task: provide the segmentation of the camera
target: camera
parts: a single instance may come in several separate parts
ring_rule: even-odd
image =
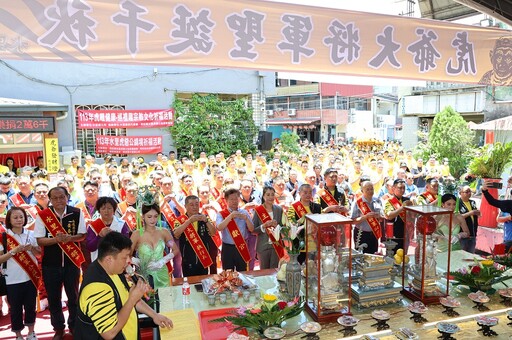
[[[488,183],[487,186],[489,188],[502,189],[503,185],[503,183],[495,182],[490,182],[492,183]]]

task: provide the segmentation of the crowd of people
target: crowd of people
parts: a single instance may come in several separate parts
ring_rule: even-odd
[[[467,185],[453,193],[439,194],[439,183],[453,180],[447,160],[415,159],[410,151],[403,151],[397,143],[389,142],[374,148],[358,148],[356,144],[314,146],[307,142],[300,142],[301,155],[286,155],[278,148],[267,154],[244,154],[239,150],[232,155],[200,153],[197,160],[189,156],[180,158],[172,151],[167,155],[160,153],[149,163],[141,157],[131,159],[106,156],[100,165],[92,155],[86,155],[84,165],[74,156],[69,167],[49,176],[44,167],[44,158],[36,168],[25,166],[18,168],[11,160],[0,182],[0,219],[9,241],[0,246],[0,263],[6,262],[9,310],[12,330],[20,340],[25,326],[29,328],[28,339],[37,339],[34,331],[36,296],[47,302],[56,339],[60,339],[65,335],[66,323],[62,308],[62,286],[66,292],[69,315],[66,328],[78,338],[93,331],[102,336],[133,333],[133,308],[146,313],[159,325],[171,326],[171,321],[147,309],[137,301],[149,288],[140,283],[126,291],[126,281],[122,274],[126,266],[133,263],[146,270],[150,285],[156,289],[170,285],[174,278],[217,273],[220,268],[241,271],[276,267],[287,255],[273,233],[274,228],[289,223],[304,225],[304,215],[312,213],[341,213],[353,219],[353,245],[366,253],[380,253],[386,236],[383,220],[393,224],[392,237],[400,248],[407,250],[415,233],[404,224],[404,205],[439,204],[456,212],[451,234],[457,240],[448,240],[448,225],[440,221],[436,233],[439,243],[474,252],[479,212]],[[95,297],[98,291],[106,293],[101,300]],[[306,256],[303,248],[299,261],[304,263]],[[114,291],[124,291],[119,297]],[[303,228],[299,237],[306,235]]]

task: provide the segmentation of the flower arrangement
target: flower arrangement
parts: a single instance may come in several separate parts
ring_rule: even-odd
[[[504,281],[509,280],[512,276],[503,275],[506,267],[489,259],[480,261],[475,260],[475,264],[468,267],[469,268],[464,267],[454,272],[449,272],[456,282],[455,285],[466,285],[473,291],[477,291],[479,290],[490,293],[494,292],[492,285],[501,282],[506,286]]]
[[[252,307],[242,306],[232,313],[234,314],[217,319],[212,320],[209,322],[229,322],[236,326],[234,330],[236,331],[245,328],[250,328],[257,331],[258,333],[263,334],[264,330],[271,326],[280,327],[282,322],[298,315],[304,310],[305,300],[298,297],[291,301],[279,300],[277,296],[272,294],[264,294],[262,302],[257,305]]]
[[[504,266],[508,268],[512,268],[512,254],[510,253],[506,253],[508,254],[500,255],[493,255],[491,258],[494,262]]]
[[[297,221],[289,221],[283,214],[283,222],[281,228],[280,228],[278,237],[276,237],[276,240],[282,239],[281,244],[284,246],[288,254],[298,254],[305,249],[304,234],[300,231],[304,230],[305,224],[305,218],[303,217]]]

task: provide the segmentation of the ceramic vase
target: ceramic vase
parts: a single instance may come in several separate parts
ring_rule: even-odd
[[[301,273],[302,269],[297,259],[299,254],[289,254],[290,260],[286,267],[286,286],[288,294],[290,298],[294,298],[299,296],[300,292],[301,282]]]

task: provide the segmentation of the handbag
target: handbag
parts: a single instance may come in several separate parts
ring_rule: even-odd
[[[6,276],[5,272],[7,265],[7,261],[5,261],[2,265],[2,269],[0,272],[0,296],[4,296],[7,295],[7,291]],[[2,243],[5,254],[7,251],[7,239],[6,232],[2,232]]]

